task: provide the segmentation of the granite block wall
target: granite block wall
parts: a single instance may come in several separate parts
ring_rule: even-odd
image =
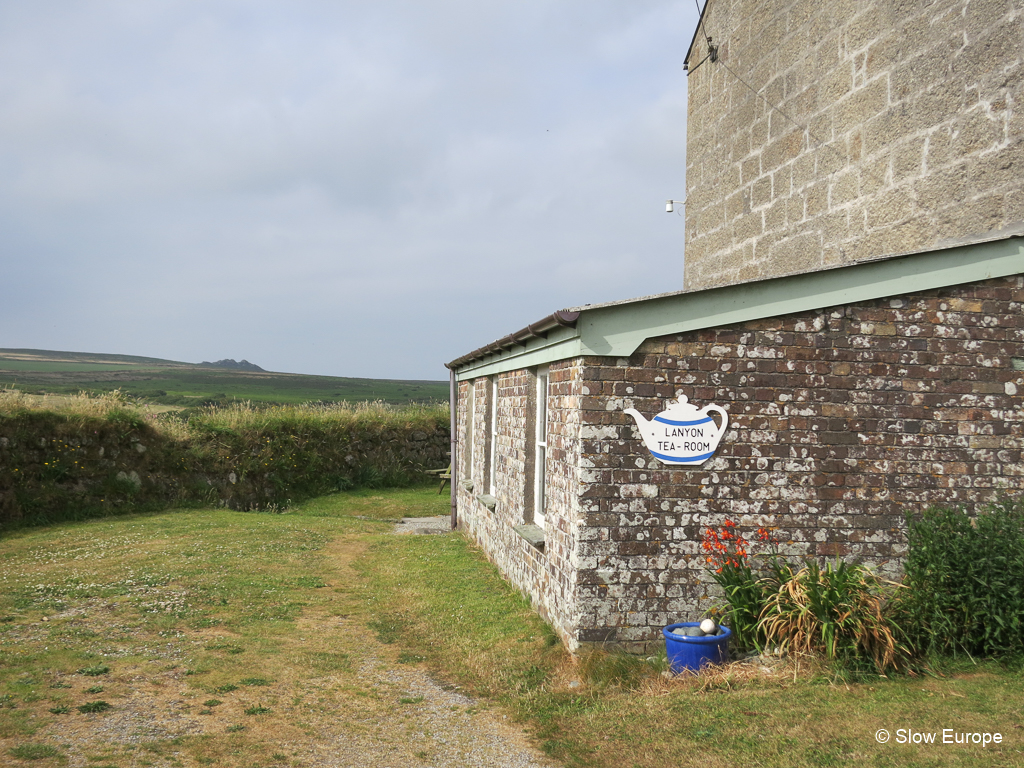
[[[685,289],[697,289],[928,249],[958,239],[1004,229],[1024,221],[1024,2],[1017,0],[710,0],[689,61],[686,182]],[[718,46],[718,60],[697,65],[709,52],[705,34]]]

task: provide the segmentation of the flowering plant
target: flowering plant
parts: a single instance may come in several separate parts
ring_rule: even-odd
[[[768,600],[793,574],[791,567],[778,553],[778,541],[768,528],[758,528],[756,543],[749,542],[737,529],[736,522],[726,519],[720,528],[707,527],[703,533],[702,546],[713,577],[724,592],[726,601],[725,612],[729,617],[729,625],[738,649],[764,649],[766,642],[765,634],[759,623]],[[761,558],[764,562],[756,568],[751,565],[752,558]]]

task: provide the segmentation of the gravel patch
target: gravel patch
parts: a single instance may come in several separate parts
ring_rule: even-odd
[[[399,534],[414,534],[419,535],[442,534],[451,532],[451,524],[449,516],[437,516],[439,517],[416,518],[403,518],[401,522],[397,524],[394,529],[394,533]]]

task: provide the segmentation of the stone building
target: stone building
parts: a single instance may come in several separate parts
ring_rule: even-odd
[[[997,231],[1024,219],[1024,3],[1019,0],[708,0],[687,57],[688,77],[686,240],[685,288],[696,289],[931,249],[959,238]],[[709,58],[709,38],[716,54]]]
[[[789,554],[856,558],[895,575],[904,551],[905,516],[932,504],[981,504],[1024,486],[1024,210],[1021,206],[1023,3],[708,0],[687,59],[690,76],[685,291],[557,312],[449,363],[453,380],[453,508],[458,524],[532,601],[572,649],[585,642],[611,642],[642,650],[667,623],[698,617],[709,603],[700,532],[729,518],[745,528],[776,527]],[[715,404],[728,412],[728,427],[712,456],[687,465],[655,457],[627,409],[652,418],[683,397],[699,407]]]

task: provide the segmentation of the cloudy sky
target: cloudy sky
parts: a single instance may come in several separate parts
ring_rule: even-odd
[[[443,363],[564,307],[681,289],[684,219],[664,211],[664,200],[684,196],[686,78],[681,64],[698,16],[694,0],[487,0],[275,0],[0,0],[0,346],[146,355],[186,361],[245,358],[270,370],[362,377],[444,379]]]

